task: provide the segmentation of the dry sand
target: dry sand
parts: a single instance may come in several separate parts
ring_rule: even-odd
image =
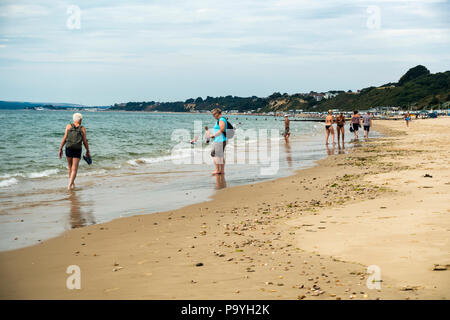
[[[61,236],[31,247],[0,253],[0,299],[274,299],[446,299],[450,298],[450,256],[449,251],[450,177],[449,166],[450,118],[414,120],[408,129],[403,121],[374,121],[375,129],[385,133],[387,137],[370,140],[347,154],[336,154],[318,162],[317,166],[278,180],[220,190],[210,201],[167,212],[118,219],[111,222],[68,231]],[[67,290],[66,285],[66,267],[77,264],[81,269],[81,290]],[[368,265],[378,265],[381,271],[381,290],[366,287]],[[433,271],[435,263],[449,270]]]

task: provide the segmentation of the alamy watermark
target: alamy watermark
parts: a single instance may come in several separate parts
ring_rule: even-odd
[[[66,285],[67,289],[72,290],[77,289],[81,289],[81,270],[79,266],[77,265],[71,265],[67,267],[66,272],[66,273],[71,275],[66,279]]]
[[[366,11],[369,16],[368,17],[366,23],[367,28],[370,29],[380,29],[381,27],[381,10],[379,6],[372,5],[367,7]]]
[[[187,129],[177,129],[172,132],[171,140],[178,143],[172,149],[171,157],[174,164],[213,164],[213,155],[220,158],[224,156],[226,165],[233,164],[239,164],[258,165],[260,168],[260,174],[264,176],[274,175],[278,172],[280,165],[280,154],[279,150],[280,138],[280,134],[279,129],[245,129],[238,128],[234,130],[234,135],[232,139],[227,138],[223,154],[211,153],[212,149],[217,150],[223,150],[223,146],[221,142],[209,141],[210,147],[204,147],[202,142],[204,141],[202,130],[203,126],[202,121],[194,121],[194,139],[191,139],[191,132]],[[231,133],[227,129],[228,135]]]
[[[71,5],[67,7],[67,11],[66,11],[69,16],[66,21],[66,26],[69,30],[80,29],[81,29],[81,10],[79,6],[75,5]]]
[[[381,281],[382,283],[381,276],[381,269],[379,266],[375,265],[371,265],[367,267],[367,272],[366,272],[369,276],[367,279],[366,284],[367,288],[371,290],[374,289],[381,290]]]

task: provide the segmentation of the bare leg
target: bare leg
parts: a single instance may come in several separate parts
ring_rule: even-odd
[[[330,130],[330,131],[332,135],[332,143],[335,144],[335,133],[333,128],[331,125]]]
[[[70,189],[70,181],[72,170],[73,158],[71,157],[66,157],[68,165],[68,170],[69,180],[69,184],[68,189]]]
[[[80,160],[79,158],[73,158],[72,163],[72,169],[69,181],[68,190],[74,188],[74,182],[77,175],[78,168]]]
[[[222,163],[220,166],[219,164],[220,174],[224,174],[225,172],[224,173],[225,164],[225,160],[223,157],[222,162]]]
[[[328,140],[330,132],[330,130],[328,129],[326,129],[326,139],[325,143],[328,144]]]
[[[344,145],[344,135],[345,129],[344,131],[344,126],[342,126],[342,128],[340,130],[342,134],[342,145]]]
[[[69,157],[66,157],[68,164],[68,170],[69,180],[70,178],[71,173],[72,169],[72,162],[73,158]]]
[[[220,172],[220,165],[219,162],[220,164],[219,160],[220,161],[218,157],[214,157],[215,171],[212,172],[213,175],[221,173]]]

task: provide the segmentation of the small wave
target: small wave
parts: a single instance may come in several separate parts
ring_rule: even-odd
[[[157,157],[151,158],[146,158],[132,159],[127,161],[127,163],[133,166],[137,166],[143,164],[148,164],[157,163],[165,161],[175,160],[190,157],[192,153],[193,149],[178,149],[171,155]]]
[[[25,177],[25,175],[21,173],[15,173],[13,174],[5,174],[0,176],[1,179],[6,179],[14,177]]]
[[[89,176],[102,175],[107,173],[108,171],[104,169],[99,169],[101,170],[96,170],[84,172],[78,174],[78,176]]]
[[[45,177],[56,174],[59,172],[59,169],[48,169],[50,170],[45,170],[41,172],[34,172],[27,174],[27,177],[32,179],[36,178],[40,178]]]
[[[8,179],[6,180],[0,181],[0,187],[7,187],[18,183],[18,180],[15,178],[10,178],[12,179]]]

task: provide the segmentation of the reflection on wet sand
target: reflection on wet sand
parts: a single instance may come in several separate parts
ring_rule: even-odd
[[[342,148],[341,146],[338,142],[338,154],[345,154],[345,144],[346,143],[342,142]]]
[[[80,202],[78,195],[75,191],[71,191],[68,198],[70,202],[70,224],[72,229],[78,228],[92,224],[96,224],[92,214],[92,210],[82,210],[82,205],[85,205],[85,203]]]
[[[352,138],[351,143],[353,143],[353,147],[357,148],[362,146],[362,144],[360,140],[358,139],[353,139]]]
[[[226,188],[226,184],[225,175],[223,174],[217,174],[215,175],[216,179],[216,185],[215,189],[217,190],[221,189]]]
[[[330,155],[334,155],[335,151],[335,145],[333,142],[331,149],[330,147],[327,143],[326,145],[327,153],[330,157]]]
[[[288,167],[291,168],[292,166],[292,156],[291,147],[288,141],[285,145],[286,158],[287,164],[288,162]]]

